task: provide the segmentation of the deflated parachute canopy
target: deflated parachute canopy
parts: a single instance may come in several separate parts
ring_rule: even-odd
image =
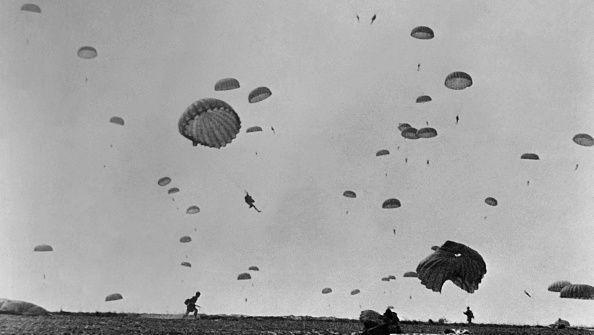
[[[447,87],[454,90],[461,90],[466,88],[472,86],[473,82],[471,76],[464,72],[458,71],[449,74],[446,78],[444,84]]]
[[[240,87],[240,84],[238,80],[234,78],[223,78],[225,79],[221,79],[215,83],[215,88],[214,86],[215,91],[219,91],[230,90],[236,89]]]
[[[240,130],[241,124],[240,118],[230,105],[221,100],[210,98],[206,98],[197,101],[190,105],[184,112],[180,118],[178,124],[179,133],[186,138],[192,141],[193,146],[200,144],[207,147],[220,148],[225,146],[233,141]]]
[[[567,286],[572,284],[568,281],[564,281],[556,281],[549,285],[548,290],[548,291],[555,292],[561,292],[562,289]]]
[[[34,251],[37,252],[48,252],[53,251],[53,248],[49,245],[45,244],[41,244],[34,247]]]
[[[122,295],[118,293],[113,293],[115,294],[111,294],[107,296],[106,295],[105,301],[112,301],[124,299]]]
[[[395,198],[392,198],[385,200],[382,205],[382,208],[385,209],[392,209],[401,207],[401,204],[399,200]]]
[[[251,275],[248,273],[242,273],[237,276],[237,280],[249,280],[251,279]]]
[[[256,103],[266,99],[272,95],[271,90],[266,87],[258,87],[249,93],[248,101],[251,103]]]
[[[413,28],[410,35],[414,38],[419,39],[425,40],[434,38],[434,33],[432,29],[428,27],[424,26],[419,26],[414,28]]]

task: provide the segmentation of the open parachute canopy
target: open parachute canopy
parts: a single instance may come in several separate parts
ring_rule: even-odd
[[[215,91],[220,91],[231,90],[236,89],[240,87],[240,84],[238,80],[234,78],[225,78],[218,80],[215,84],[215,88],[214,86]]]
[[[385,149],[381,149],[383,150],[380,150],[376,152],[376,156],[379,156],[388,155],[391,153],[387,150]]]
[[[416,103],[424,103],[432,101],[432,98],[430,96],[426,95],[423,95],[416,98]]]
[[[589,285],[583,284],[571,284],[562,288],[560,292],[560,297],[563,298],[579,299],[590,300],[594,300],[594,287]]]
[[[171,181],[171,178],[167,177],[163,177],[158,180],[158,185],[160,186],[164,186],[168,185]]]
[[[548,286],[548,291],[555,292],[561,292],[562,289],[567,286],[572,284],[568,281],[562,280],[563,281],[558,281],[554,282]]]
[[[573,137],[573,141],[577,144],[583,146],[593,146],[594,144],[594,138],[588,134],[582,133],[578,134],[577,134]]]
[[[84,46],[80,48],[79,48],[77,52],[78,57],[82,58],[83,59],[92,59],[96,57],[97,57],[97,51],[94,47],[88,46]]]
[[[351,291],[350,294],[351,295],[356,295],[360,293],[360,290],[359,289],[355,289]]]
[[[181,242],[179,243],[188,243],[192,241],[190,240],[192,240],[190,236],[182,236],[179,241]]]
[[[106,295],[105,301],[109,301],[122,300],[123,298],[124,297],[120,294],[118,293],[114,293],[107,296]]]
[[[390,281],[390,278],[388,277],[383,277],[382,276],[381,281],[386,281],[386,282]]]
[[[432,254],[420,262],[416,270],[418,277],[423,285],[436,292],[441,292],[443,284],[448,280],[452,281],[455,285],[471,294],[478,289],[479,284],[486,273],[486,265],[482,257],[479,253],[465,245],[451,241],[446,241],[441,247]]]
[[[187,208],[186,213],[190,215],[199,213],[200,211],[199,207],[195,205],[188,207],[188,210]]]
[[[349,198],[356,198],[356,193],[353,191],[348,190],[343,192],[343,196]]]
[[[413,28],[410,35],[414,38],[424,40],[430,39],[434,38],[434,33],[432,29],[428,27],[424,26],[419,26],[414,28]]]
[[[42,244],[34,247],[34,251],[37,252],[49,252],[53,251],[53,250],[52,246],[46,244]]]
[[[241,273],[237,276],[237,280],[249,280],[251,279],[251,275],[248,273]]]
[[[249,94],[248,101],[251,103],[256,103],[266,99],[271,96],[272,93],[269,88],[265,87],[258,87],[250,92]]]
[[[405,129],[401,132],[401,136],[407,139],[418,139],[417,129],[412,127],[410,127]]]
[[[183,136],[192,141],[193,146],[201,145],[214,148],[220,148],[225,146],[233,141],[241,128],[241,122],[239,117],[232,107],[224,101],[212,98],[205,98],[192,103],[184,112],[180,118],[178,123],[179,133]]]
[[[485,201],[485,203],[491,206],[497,206],[498,204],[497,200],[495,198],[491,197],[487,197],[484,201]]]
[[[254,126],[249,128],[246,130],[246,133],[257,132],[261,132],[262,130],[262,128],[258,126]]]
[[[472,86],[473,82],[471,76],[464,72],[458,71],[449,74],[445,79],[444,84],[447,88],[454,90],[461,90],[466,88]]]
[[[180,189],[176,187],[173,187],[168,190],[168,194],[174,194],[179,192],[180,190]]]
[[[405,131],[403,130],[413,127],[410,124],[406,123],[399,123],[398,128],[398,129],[400,132]]]
[[[121,117],[115,116],[114,116],[109,119],[110,123],[112,123],[123,126],[125,122],[124,121]]]
[[[401,204],[399,200],[395,198],[392,198],[385,200],[382,205],[382,208],[385,209],[392,209],[401,207]]]
[[[327,287],[327,288],[322,289],[322,294],[328,294],[332,292],[332,289]]]
[[[521,159],[526,160],[539,160],[539,156],[537,154],[533,153],[525,153],[521,155]]]
[[[416,134],[418,138],[432,138],[437,136],[437,132],[434,128],[428,127],[424,128],[422,128],[418,130]]]
[[[409,271],[404,273],[403,277],[410,278],[417,278],[418,276],[416,272],[412,271]]]
[[[36,13],[41,13],[41,9],[39,6],[35,4],[27,3],[28,4],[23,4],[21,7],[21,11],[24,11]]]
[[[189,262],[181,262],[181,266],[187,267],[191,267],[191,263]]]
[[[259,271],[259,267],[257,266],[250,266],[248,270],[253,271]]]

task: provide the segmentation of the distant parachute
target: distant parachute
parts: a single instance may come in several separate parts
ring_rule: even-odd
[[[427,128],[422,128],[418,130],[416,134],[418,138],[432,138],[437,136],[437,132],[434,128],[426,127]]]
[[[328,294],[332,292],[332,289],[330,288],[325,288],[322,290],[322,294]]]
[[[168,185],[171,181],[171,178],[167,177],[163,177],[158,180],[158,185],[160,186],[164,186]]]
[[[387,278],[390,280],[396,280],[396,277],[393,275],[389,275]]]
[[[563,298],[579,299],[592,300],[594,299],[594,287],[589,285],[583,284],[571,284],[564,287],[560,292],[560,297]]]
[[[266,87],[258,87],[250,92],[249,95],[248,101],[251,103],[256,103],[266,99],[272,95],[271,90]]]
[[[390,199],[385,200],[382,205],[382,208],[385,209],[392,209],[401,207],[401,204],[399,200],[394,198],[390,198]]]
[[[192,103],[183,113],[178,122],[179,133],[191,141],[194,147],[200,144],[209,147],[220,148],[225,146],[233,141],[241,128],[241,122],[239,117],[230,105],[221,100],[210,98],[205,98]]]
[[[225,79],[221,79],[215,83],[215,88],[214,86],[215,91],[219,91],[230,90],[236,89],[240,87],[240,84],[238,80],[234,78],[223,78]]]
[[[192,241],[190,240],[192,240],[190,236],[184,236],[182,237],[181,237],[179,241],[182,243],[188,243]]]
[[[548,291],[555,292],[561,292],[562,289],[566,286],[570,285],[572,284],[568,281],[564,281],[557,281],[548,286]]]
[[[106,302],[109,301],[119,300],[123,299],[123,297],[122,295],[118,293],[113,293],[115,294],[111,294],[107,296],[106,296],[105,300]]]
[[[578,134],[573,137],[573,141],[577,144],[583,146],[593,146],[594,144],[594,138],[588,134],[583,133],[579,133],[581,134]]]
[[[29,3],[25,4],[24,3],[21,7],[21,11],[25,11],[37,13],[41,13],[41,9],[38,5]]]
[[[191,263],[187,262],[183,262],[182,261],[181,266],[190,267],[191,267]]]
[[[96,57],[97,57],[97,51],[94,47],[88,46],[84,46],[80,48],[79,49],[77,53],[78,57],[85,59],[92,59]]]
[[[405,130],[406,129],[411,128],[411,125],[407,123],[399,123],[398,128],[399,131],[401,132]]]
[[[258,126],[254,126],[249,128],[246,130],[246,133],[257,132],[261,132],[262,130],[262,128]]]
[[[259,268],[256,266],[250,266],[248,270],[253,271],[259,271]]]
[[[187,208],[186,213],[192,215],[192,214],[196,214],[200,212],[200,210],[198,206],[193,205],[193,206],[188,207],[188,210]]]
[[[49,252],[53,251],[53,249],[50,245],[42,244],[34,247],[34,251],[37,252]]]
[[[174,194],[179,192],[180,191],[179,188],[175,187],[172,187],[174,188],[170,188],[168,191],[168,194]]]
[[[462,289],[472,294],[478,288],[479,284],[486,273],[486,265],[481,255],[474,250],[462,244],[451,241],[446,241],[441,247],[432,254],[420,262],[416,270],[418,277],[423,285],[436,292],[440,292],[445,281],[449,280]]]
[[[521,159],[528,160],[539,160],[539,156],[537,154],[531,153],[525,153],[521,155]]]
[[[458,71],[449,74],[446,78],[444,84],[447,87],[454,90],[461,90],[466,88],[472,86],[473,82],[471,76],[464,72]]]
[[[426,95],[423,95],[416,98],[416,103],[424,103],[432,101],[432,98],[430,96]]]
[[[351,291],[350,294],[351,295],[356,295],[360,293],[360,290],[359,289],[355,289]]]
[[[428,27],[424,26],[420,26],[413,28],[410,35],[414,38],[425,40],[434,38],[434,33],[432,29]]]
[[[124,121],[121,117],[115,116],[110,118],[110,122],[116,124],[123,126],[124,125]]]
[[[251,279],[251,275],[248,273],[242,273],[237,276],[237,280],[249,280]]]
[[[381,281],[386,281],[386,282],[390,281],[390,278],[388,277],[383,277],[382,276]]]
[[[418,276],[416,272],[412,271],[409,271],[404,273],[403,277],[410,278],[417,278]]]
[[[485,203],[491,206],[497,206],[498,204],[497,200],[495,198],[491,197],[487,197],[484,201],[485,201]]]
[[[348,190],[343,192],[343,196],[349,198],[356,198],[356,193],[354,191],[350,191]]]
[[[405,129],[401,132],[401,136],[407,139],[417,139],[419,138],[417,134],[417,129],[412,127],[408,127],[410,128]]]
[[[376,152],[376,156],[379,156],[388,155],[391,153],[387,150],[385,149],[381,149],[383,150],[380,150]]]

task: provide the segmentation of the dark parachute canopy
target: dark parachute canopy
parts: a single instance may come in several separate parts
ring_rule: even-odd
[[[234,78],[223,78],[216,82],[214,87],[215,91],[219,91],[230,90],[236,89],[240,87],[240,84],[238,80]]]
[[[171,181],[171,178],[167,177],[163,177],[158,180],[158,185],[160,186],[164,186],[168,185]]]
[[[403,277],[412,278],[417,278],[418,276],[416,272],[412,271],[409,271],[404,273]]]
[[[191,263],[187,262],[181,262],[181,266],[190,267],[191,267]]]
[[[389,275],[388,278],[390,280],[394,280],[397,278],[393,275]]]
[[[386,281],[386,282],[390,281],[390,278],[388,277],[383,277],[382,276],[381,281]]]
[[[350,294],[351,295],[356,295],[360,293],[360,290],[359,289],[355,289],[351,291]]]
[[[579,299],[592,300],[594,299],[594,287],[589,285],[583,284],[571,284],[564,287],[560,292],[560,297],[563,298]]]
[[[121,294],[117,293],[114,293],[107,296],[106,295],[105,301],[110,301],[119,300],[123,299],[123,296]]]
[[[443,84],[448,88],[455,90],[461,90],[466,88],[472,86],[473,82],[471,76],[464,72],[458,71],[449,74],[446,78]]]
[[[486,265],[482,257],[479,253],[465,245],[451,241],[446,241],[441,247],[432,254],[420,262],[416,270],[418,277],[423,285],[436,292],[440,292],[445,281],[449,280],[462,289],[472,294],[478,288],[479,284],[486,273]]]
[[[172,189],[171,187],[168,191],[168,194],[172,194],[177,193],[181,190],[178,189],[180,188],[174,187]]]
[[[405,129],[401,132],[401,136],[407,139],[418,139],[417,129],[412,127],[410,127]]]
[[[416,98],[416,103],[424,103],[432,101],[432,98],[430,96],[426,95],[423,95]]]
[[[332,292],[332,289],[330,288],[325,288],[323,289],[322,290],[322,294],[328,294]]]
[[[573,137],[573,141],[577,144],[583,146],[593,146],[594,144],[594,138],[588,134],[582,133],[578,134],[577,134]]]
[[[249,280],[251,279],[251,275],[248,273],[241,273],[237,276],[237,280]]]
[[[238,133],[241,127],[241,122],[239,117],[230,105],[221,100],[210,98],[205,98],[192,103],[184,112],[180,118],[178,123],[179,133],[183,136],[192,141],[193,146],[200,144],[209,147],[220,148],[232,142]]]
[[[200,210],[198,206],[192,205],[194,206],[190,206],[186,211],[186,213],[191,215],[192,214],[196,214],[200,212]]]
[[[484,201],[485,201],[485,203],[491,206],[497,206],[498,204],[497,200],[495,198],[491,197],[487,197]]]
[[[41,9],[38,5],[29,3],[25,4],[24,3],[21,7],[21,11],[25,11],[37,13],[41,13]]]
[[[110,122],[116,124],[123,126],[125,122],[124,121],[121,117],[115,116],[110,118]]]
[[[96,57],[97,57],[97,51],[94,47],[88,46],[84,46],[80,48],[79,49],[77,53],[78,57],[85,59],[92,59]]]
[[[249,94],[249,98],[248,99],[250,103],[256,103],[266,99],[272,95],[271,90],[266,87],[258,87],[250,92]]]
[[[343,196],[349,198],[356,198],[356,193],[353,191],[348,190],[343,192]]]
[[[398,129],[400,132],[405,131],[403,130],[413,127],[410,124],[406,123],[399,123],[398,128]]]
[[[525,153],[521,155],[521,159],[528,160],[539,160],[539,156],[537,154],[533,153]]]
[[[430,39],[434,38],[434,33],[432,29],[428,27],[424,26],[419,26],[414,28],[413,28],[410,35],[414,38],[423,40]]]
[[[259,271],[259,267],[257,266],[250,266],[248,270],[253,271]]]
[[[401,204],[399,200],[395,198],[392,198],[385,200],[382,205],[382,208],[385,209],[392,209],[401,207]]]
[[[418,130],[416,134],[418,138],[432,138],[437,136],[437,132],[434,128],[428,127],[424,128],[422,128]]]
[[[181,237],[179,241],[181,242],[179,243],[188,243],[192,241],[190,240],[192,240],[190,236],[185,236]]]
[[[568,281],[562,280],[563,281],[558,281],[554,282],[548,286],[548,291],[555,292],[561,292],[562,289],[567,286],[572,284]]]
[[[376,152],[376,156],[379,156],[388,155],[391,153],[387,150],[385,149],[381,149],[383,150],[380,150]]]
[[[37,252],[49,252],[53,251],[53,248],[49,245],[45,244],[41,244],[34,247],[34,251]]]
[[[262,130],[262,128],[258,126],[254,126],[249,128],[246,130],[246,133],[257,132],[261,132]]]

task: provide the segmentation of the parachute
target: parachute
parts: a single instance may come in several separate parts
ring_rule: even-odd
[[[407,123],[399,123],[398,128],[399,131],[401,132],[405,130],[406,129],[411,128],[411,125]]]
[[[179,241],[181,242],[179,243],[188,243],[192,241],[190,240],[192,240],[190,236],[185,236],[181,237]]]
[[[242,273],[237,276],[237,280],[249,280],[251,279],[251,275],[248,273]]]
[[[251,271],[259,271],[259,268],[256,266],[250,266],[249,269]]]
[[[434,128],[426,127],[427,128],[422,128],[418,130],[416,134],[418,138],[432,138],[437,136],[437,132]]]
[[[0,314],[26,315],[47,315],[48,311],[41,307],[32,303],[22,301],[6,299],[0,299]]]
[[[97,57],[97,51],[94,47],[88,46],[84,46],[80,48],[79,49],[77,53],[78,57],[85,59],[92,59],[96,57]]]
[[[381,149],[383,150],[380,150],[376,152],[376,156],[379,156],[388,155],[391,153],[387,150],[385,149]]]
[[[122,126],[124,125],[124,121],[121,117],[115,116],[113,117],[111,117],[109,121],[112,123],[117,124]]]
[[[343,196],[349,198],[356,198],[356,193],[354,191],[350,191],[348,190],[343,192]]]
[[[172,194],[177,193],[181,190],[178,189],[180,188],[174,187],[172,189],[171,187],[168,191],[168,194]]]
[[[258,126],[254,126],[249,128],[246,130],[246,133],[257,132],[261,132],[262,130],[262,128]]]
[[[49,252],[53,251],[53,249],[50,245],[42,244],[34,247],[34,251],[37,252]]]
[[[485,201],[485,203],[491,206],[497,206],[498,204],[497,200],[496,199],[491,197],[487,197],[484,201]]]
[[[381,281],[386,281],[387,282],[391,279],[388,277],[383,277],[382,276]]]
[[[187,262],[181,262],[181,266],[190,267],[191,267],[191,263]]]
[[[528,160],[539,160],[539,156],[537,154],[531,153],[525,153],[521,155],[521,159]]]
[[[393,275],[389,275],[388,278],[390,280],[396,280],[396,277]]]
[[[464,72],[458,71],[449,74],[446,78],[444,84],[446,87],[455,90],[461,90],[466,88],[472,86],[473,82],[471,76]]]
[[[407,139],[417,139],[419,138],[417,134],[417,129],[412,127],[408,127],[410,128],[405,129],[401,132],[401,136]]]
[[[186,211],[186,213],[191,215],[192,214],[196,214],[200,212],[200,210],[198,206],[192,205],[194,206],[190,206]]]
[[[241,127],[241,122],[239,117],[230,105],[221,100],[210,98],[205,98],[192,103],[184,112],[180,118],[178,123],[179,133],[191,141],[194,147],[200,144],[209,147],[220,148],[232,142],[238,133]]]
[[[158,180],[158,185],[160,186],[164,186],[168,185],[171,181],[171,178],[167,177],[163,177]]]
[[[360,290],[359,289],[355,289],[351,291],[350,294],[351,295],[356,295],[360,293]]]
[[[594,138],[588,134],[583,133],[579,133],[581,134],[578,134],[573,137],[573,141],[577,144],[583,146],[593,146],[594,144]]]
[[[240,87],[240,84],[238,80],[234,78],[223,78],[225,79],[221,79],[215,83],[215,88],[214,86],[215,91],[219,91],[230,90],[236,89]]]
[[[36,13],[41,13],[41,9],[38,5],[34,4],[26,3],[28,4],[23,4],[21,7],[21,11],[26,11]]]
[[[105,301],[112,301],[124,299],[122,295],[118,293],[113,293],[115,294],[111,294],[107,296],[106,295]]]
[[[564,281],[564,280],[562,281],[557,281],[548,286],[548,291],[555,292],[561,292],[562,289],[567,286],[572,284],[568,281]]]
[[[432,29],[428,27],[424,26],[419,26],[414,28],[413,28],[410,35],[414,38],[424,40],[430,39],[434,38],[434,33]]]
[[[322,294],[328,294],[332,292],[332,289],[330,288],[325,288],[323,289],[322,290]]]
[[[432,245],[431,250],[433,250],[435,251],[439,249],[439,246],[433,246]]]
[[[404,273],[403,277],[408,278],[417,278],[418,276],[416,272],[412,271],[409,271]]]
[[[560,298],[582,299],[589,300],[594,300],[594,287],[589,285],[583,284],[571,284],[564,287],[560,292]]]
[[[432,254],[420,262],[416,270],[418,277],[423,285],[436,292],[440,292],[445,281],[449,280],[462,289],[472,294],[478,288],[479,284],[486,273],[486,265],[481,255],[474,250],[462,244],[451,241],[446,241],[441,247]]]
[[[423,95],[416,98],[416,103],[424,103],[432,101],[432,98],[430,96],[426,95]]]
[[[390,198],[392,199],[388,199],[383,202],[382,207],[384,209],[392,209],[401,207],[401,204],[399,200],[394,198]]]
[[[271,91],[266,87],[258,87],[250,92],[249,95],[248,101],[251,103],[256,103],[266,99],[272,95]]]

